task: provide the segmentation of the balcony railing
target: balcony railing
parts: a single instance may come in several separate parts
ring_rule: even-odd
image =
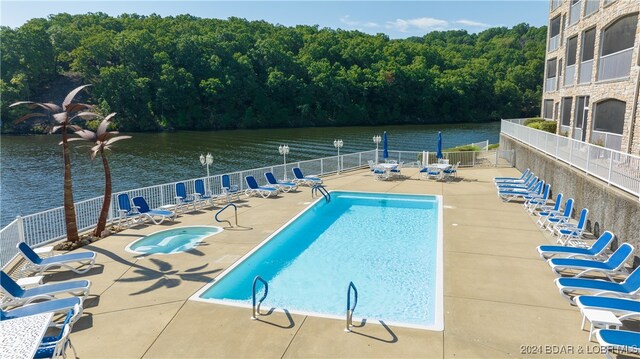
[[[581,63],[580,66],[578,81],[579,84],[587,83],[591,82],[593,66],[593,60],[588,60]]]
[[[556,91],[556,77],[551,77],[553,78],[547,78],[545,82],[545,92],[552,92]]]
[[[600,0],[586,0],[585,9],[585,16],[587,16],[597,11],[598,11],[600,2]]]
[[[582,140],[583,130],[583,129],[575,127],[574,129],[572,137],[573,139],[581,141]]]
[[[524,126],[509,120],[503,120],[501,126],[501,133],[530,146],[556,159],[604,181],[610,185],[615,186],[636,196],[640,196],[640,156],[636,156],[576,140]]]
[[[574,82],[575,72],[575,64],[573,65],[568,66],[565,68],[564,81],[564,86],[572,86]]]
[[[583,1],[579,1],[572,5],[571,5],[569,13],[569,26],[570,26],[578,22],[580,18],[580,9]]]
[[[560,127],[560,134],[566,138],[571,131],[571,127],[570,126],[562,125]]]
[[[621,78],[628,77],[630,73],[632,60],[633,48],[629,48],[618,52],[603,56],[599,59],[598,80],[600,81]]]
[[[593,130],[591,135],[590,142],[593,144],[604,147],[610,149],[618,151],[621,149],[622,143],[622,135],[606,132]]]
[[[558,49],[560,42],[560,36],[559,34],[555,36],[554,36],[549,39],[549,47],[548,52],[551,52],[556,50],[557,49]]]

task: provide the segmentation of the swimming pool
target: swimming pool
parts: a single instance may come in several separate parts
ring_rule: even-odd
[[[347,287],[351,280],[358,287],[359,299],[354,318],[366,318],[370,321],[380,320],[390,324],[443,331],[442,304],[442,213],[441,196],[331,191],[331,203],[320,199],[282,227],[252,251],[193,296],[191,299],[240,306],[250,306],[252,281],[257,274],[269,282],[269,293],[262,307],[284,308],[291,312],[344,319]]]
[[[222,232],[222,228],[214,226],[192,226],[172,229],[156,232],[141,238],[133,242],[126,247],[126,251],[138,254],[172,254],[186,251],[193,248],[206,237]]]

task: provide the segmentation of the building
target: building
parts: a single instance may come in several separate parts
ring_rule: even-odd
[[[560,122],[556,133],[579,140],[636,155],[640,154],[640,124],[638,109],[640,74],[640,25],[638,19],[640,8],[640,0],[550,0],[548,36],[541,113],[542,117]]]

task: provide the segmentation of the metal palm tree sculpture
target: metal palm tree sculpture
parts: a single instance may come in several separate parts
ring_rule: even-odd
[[[73,198],[70,156],[68,142],[68,135],[69,131],[77,131],[81,128],[71,123],[78,118],[86,120],[98,117],[98,115],[89,111],[94,108],[90,105],[72,102],[76,95],[82,90],[90,85],[84,85],[76,88],[69,93],[65,98],[61,106],[51,103],[41,103],[29,101],[22,101],[14,103],[9,107],[14,107],[24,105],[31,109],[44,109],[47,113],[39,112],[32,112],[18,119],[16,123],[22,122],[28,119],[39,117],[52,118],[54,123],[49,133],[55,133],[61,129],[62,139],[61,143],[63,150],[64,172],[64,208],[67,236],[67,240],[71,242],[77,242],[79,239],[74,202]]]
[[[90,148],[91,158],[95,159],[96,155],[100,154],[102,161],[105,177],[105,187],[103,203],[96,227],[93,234],[97,237],[101,237],[106,225],[111,204],[112,186],[111,174],[105,151],[110,150],[113,143],[125,139],[130,139],[132,136],[115,136],[119,133],[115,131],[108,131],[108,127],[116,113],[111,113],[103,119],[96,132],[84,130],[74,132],[81,137],[77,138],[72,138],[68,141],[79,141],[84,140],[92,142],[96,145]]]

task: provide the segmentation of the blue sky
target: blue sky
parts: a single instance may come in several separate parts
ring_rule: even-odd
[[[300,24],[349,30],[355,29],[372,34],[381,33],[387,34],[392,38],[405,38],[411,36],[420,36],[435,30],[465,29],[470,32],[478,32],[490,27],[501,26],[509,27],[524,22],[534,26],[541,26],[547,24],[549,3],[545,0],[522,1],[518,0],[486,1],[475,0],[469,1],[296,1],[140,1],[117,1],[113,0],[93,1],[32,1],[28,0],[12,1],[1,0],[0,5],[1,14],[0,23],[4,26],[17,27],[32,18],[46,17],[50,14],[63,12],[74,14],[93,12],[103,12],[113,16],[125,13],[134,13],[145,15],[154,13],[164,16],[183,14],[190,14],[196,17],[225,19],[232,16],[254,20],[262,20],[287,26],[292,26]]]

